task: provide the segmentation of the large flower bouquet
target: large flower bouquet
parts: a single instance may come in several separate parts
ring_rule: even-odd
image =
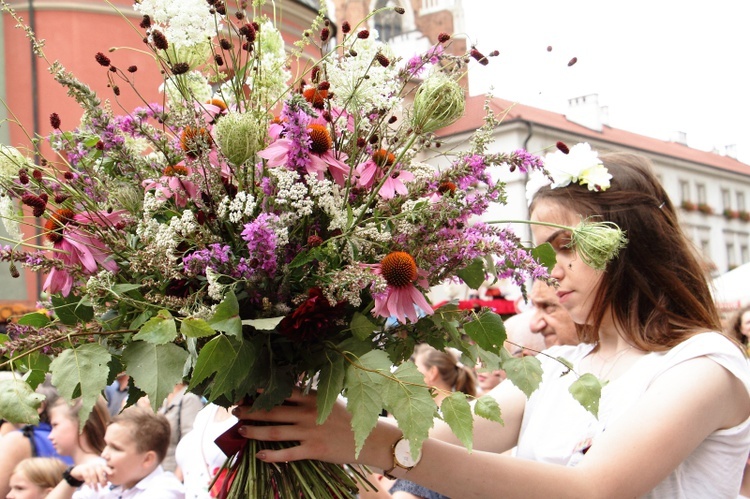
[[[487,145],[497,121],[491,112],[463,151],[441,152],[434,132],[463,116],[465,94],[458,82],[469,63],[488,62],[476,49],[458,56],[449,54],[450,35],[441,35],[437,45],[407,61],[399,60],[363,26],[341,25],[340,41],[332,40],[332,27],[321,13],[291,52],[260,1],[229,6],[220,0],[140,0],[134,7],[142,16],[139,31],[164,76],[160,102],[148,102],[122,116],[56,62],[49,69],[85,111],[78,127],[65,132],[56,113],[49,117],[54,131],[47,139],[57,156],[36,164],[16,149],[4,146],[0,155],[3,221],[13,235],[20,224],[40,226],[48,245],[39,248],[19,240],[0,254],[16,274],[19,266],[46,274],[47,313],[32,313],[10,324],[1,351],[5,365],[27,376],[0,384],[0,417],[16,421],[34,421],[39,400],[33,389],[47,373],[65,398],[83,397],[84,416],[109,381],[123,369],[131,375],[136,389],[158,405],[180,379],[190,378],[190,388],[223,405],[249,399],[259,411],[283,403],[295,387],[316,388],[322,422],[339,396],[345,396],[360,449],[383,409],[390,413],[416,449],[427,436],[438,409],[414,364],[407,361],[416,342],[460,350],[467,364],[481,359],[488,368],[504,368],[511,380],[530,394],[541,378],[534,358],[512,359],[502,349],[505,335],[501,318],[488,311],[462,311],[451,304],[435,309],[425,297],[429,287],[454,278],[476,288],[489,277],[513,278],[521,287],[530,278],[547,276],[538,259],[509,229],[476,221],[492,202],[504,202],[504,185],[491,177],[490,169],[541,170],[540,159],[524,151],[487,153]],[[360,479],[354,469],[306,462],[274,467],[255,462],[256,441],[230,462],[234,497],[352,497]],[[471,405],[462,393],[454,393],[442,403],[440,414],[470,448],[472,412],[499,421],[501,412],[491,397]],[[92,52],[91,62],[105,67],[115,101],[137,68],[122,69],[108,55]],[[597,388],[583,383],[576,396],[590,406]],[[312,61],[298,55],[313,47],[320,52]],[[447,158],[438,169],[425,161],[439,155]]]

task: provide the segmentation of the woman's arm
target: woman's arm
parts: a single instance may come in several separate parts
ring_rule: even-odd
[[[7,434],[0,438],[0,497],[4,498],[10,490],[10,478],[14,468],[23,459],[32,457],[31,445],[28,438],[20,431],[15,431]]]
[[[448,496],[467,498],[475,497],[542,498],[554,497],[595,498],[636,497],[648,492],[667,476],[712,432],[737,425],[750,415],[750,397],[742,383],[722,367],[707,358],[697,358],[679,364],[657,378],[634,406],[600,435],[577,467],[570,467],[529,461],[488,452],[468,453],[464,448],[431,438],[424,442],[422,461],[409,472],[396,468],[393,473]],[[300,441],[300,446],[278,451],[263,451],[257,456],[268,463],[312,458],[339,463],[356,462],[387,470],[392,464],[391,446],[402,435],[396,426],[380,423],[376,426],[356,460],[349,413],[339,404],[323,425],[316,425],[315,397],[296,394],[290,400],[297,405],[279,407],[269,412],[240,409],[239,418],[292,424],[262,427],[246,425],[242,433],[249,438],[276,441]],[[474,438],[490,438],[480,431]]]

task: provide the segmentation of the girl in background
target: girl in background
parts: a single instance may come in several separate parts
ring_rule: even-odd
[[[67,467],[66,463],[59,459],[55,458],[36,457],[22,460],[14,469],[10,479],[10,490],[6,496],[6,499],[44,499],[53,488],[62,480],[63,474]]]

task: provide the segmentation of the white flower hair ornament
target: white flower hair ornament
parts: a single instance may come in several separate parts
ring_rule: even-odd
[[[612,176],[588,143],[579,143],[570,148],[567,153],[560,149],[547,155],[544,159],[544,168],[547,173],[537,170],[530,174],[526,189],[527,200],[530,203],[537,191],[545,185],[550,185],[553,189],[567,186],[571,183],[576,183],[587,186],[590,191],[603,191],[609,188]]]

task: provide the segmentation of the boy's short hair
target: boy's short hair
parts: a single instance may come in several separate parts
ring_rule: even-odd
[[[139,453],[153,451],[157,454],[160,464],[165,457],[170,443],[171,428],[169,422],[166,417],[160,414],[156,414],[152,411],[148,409],[136,406],[132,406],[125,409],[112,419],[112,424],[116,423],[128,427],[136,444],[136,448]]]

